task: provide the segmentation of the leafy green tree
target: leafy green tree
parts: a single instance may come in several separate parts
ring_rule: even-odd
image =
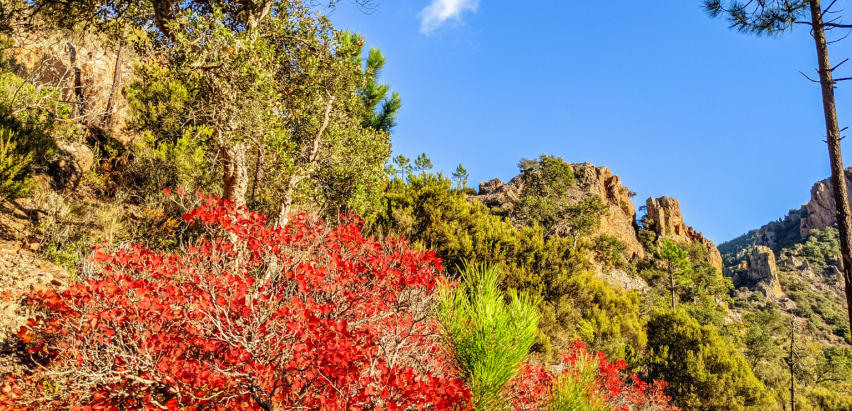
[[[674,310],[676,306],[675,296],[676,282],[687,286],[692,284],[689,277],[692,273],[692,268],[689,261],[687,252],[682,249],[669,239],[664,239],[660,251],[660,256],[666,263],[670,281],[671,309]]]
[[[849,203],[841,150],[841,132],[836,110],[834,90],[838,81],[850,78],[839,79],[834,77],[834,71],[838,66],[832,67],[829,58],[828,45],[846,37],[844,33],[839,39],[832,41],[827,39],[827,33],[836,28],[849,29],[852,25],[841,23],[841,10],[834,9],[837,0],[830,1],[827,7],[823,9],[820,0],[765,0],[744,2],[740,0],[701,0],[710,17],[726,16],[732,28],[747,34],[777,36],[790,31],[797,25],[809,26],[811,34],[814,40],[818,63],[818,82],[821,87],[824,117],[831,170],[831,180],[833,188],[840,240],[846,296],[850,327],[852,327],[852,210]]]
[[[224,12],[182,15],[172,23],[174,40],[163,51],[165,69],[154,66],[139,66],[139,80],[130,87],[130,100],[145,103],[132,106],[138,127],[164,131],[164,137],[184,128],[210,131],[210,142],[223,160],[223,195],[243,205],[251,178],[248,173],[252,146],[256,147],[258,167],[263,158],[265,178],[258,195],[269,208],[280,204],[278,223],[285,224],[292,206],[309,205],[335,212],[348,210],[365,216],[374,211],[384,177],[384,164],[389,154],[389,134],[361,126],[364,108],[357,92],[365,82],[351,56],[357,52],[343,44],[326,17],[316,16],[309,7],[297,3],[273,3],[271,14],[251,29],[232,30]],[[149,115],[148,108],[156,108],[156,115]],[[167,115],[175,121],[161,121]],[[152,124],[159,119],[163,126]]]
[[[781,317],[780,311],[776,308],[763,311],[749,312],[744,314],[744,322],[747,328],[744,338],[745,352],[745,356],[754,370],[760,363],[770,363],[778,360],[783,354],[783,340],[775,336],[786,334],[786,327]]]
[[[493,266],[470,264],[464,267],[460,284],[455,290],[446,284],[441,291],[439,317],[447,340],[461,375],[471,391],[474,408],[479,411],[504,409],[503,390],[507,383],[520,371],[521,365],[528,357],[536,336],[539,318],[538,307],[540,300],[509,290],[509,302],[505,300],[504,293],[497,287],[498,273]]]
[[[530,226],[538,224],[550,230],[554,230],[560,221],[565,209],[564,197],[568,189],[573,186],[574,177],[572,167],[557,156],[542,155],[536,160],[523,159],[519,165],[524,186],[520,202],[515,206],[514,215],[520,223]]]
[[[773,401],[767,394],[764,386],[754,375],[747,362],[737,351],[734,345],[720,335],[714,326],[700,324],[683,310],[679,309],[670,311],[656,311],[648,324],[648,348],[651,353],[649,360],[651,378],[666,380],[669,384],[665,392],[673,398],[673,404],[686,411],[701,410],[759,410],[771,406]]]
[[[592,196],[583,199],[576,204],[565,207],[563,219],[559,231],[567,231],[568,235],[573,239],[573,243],[575,247],[580,238],[591,235],[600,224],[601,218],[609,213],[609,207],[600,196]]]
[[[397,114],[402,105],[401,99],[398,92],[390,92],[390,86],[385,83],[378,83],[378,79],[385,64],[386,60],[380,49],[371,47],[366,58],[362,72],[365,77],[365,84],[358,91],[365,109],[363,115],[362,126],[389,133],[397,125],[396,120]],[[365,42],[365,37],[359,33],[343,31],[341,35],[341,44],[354,49],[353,58],[357,59],[360,67],[360,60]]]

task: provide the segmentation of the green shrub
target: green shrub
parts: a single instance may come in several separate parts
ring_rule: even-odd
[[[771,406],[774,401],[769,396],[763,384],[754,375],[746,360],[737,351],[734,345],[721,336],[715,327],[700,324],[683,310],[679,309],[675,311],[656,311],[648,325],[648,347],[652,354],[650,360],[650,376],[654,379],[662,379],[670,383],[666,391],[674,400],[675,405],[686,411],[697,410],[759,410]]]
[[[388,183],[383,200],[383,207],[377,218],[368,223],[368,229],[375,235],[401,235],[411,242],[413,247],[434,249],[452,274],[465,261],[492,264],[500,275],[500,287],[542,297],[540,331],[533,349],[549,361],[562,349],[567,349],[572,339],[580,337],[594,348],[613,358],[624,358],[644,348],[645,337],[639,296],[634,292],[612,287],[594,275],[589,260],[591,241],[578,241],[576,248],[572,239],[548,235],[543,227],[514,226],[477,201],[468,202],[463,193],[452,188],[452,181],[442,176],[427,173],[422,175],[409,175],[407,183],[398,177]]]
[[[502,392],[507,383],[519,372],[522,362],[526,360],[536,336],[539,318],[538,309],[540,300],[509,290],[509,302],[505,301],[503,292],[497,286],[498,274],[493,266],[471,264],[462,269],[462,281],[454,291],[447,283],[442,289],[439,316],[447,340],[462,378],[470,389],[474,406],[477,411],[493,410],[503,408]]]
[[[33,152],[22,152],[18,149],[17,134],[6,128],[0,125],[0,202],[6,199],[14,199],[29,196],[37,184],[30,177],[30,168],[33,158]]]

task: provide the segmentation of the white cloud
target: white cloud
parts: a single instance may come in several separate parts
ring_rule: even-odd
[[[462,12],[467,11],[476,12],[480,0],[432,0],[432,3],[422,10],[419,14],[421,21],[420,31],[425,34],[429,34],[438,28],[445,22],[450,19],[460,21]]]

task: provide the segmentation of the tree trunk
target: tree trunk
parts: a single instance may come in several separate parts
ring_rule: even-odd
[[[289,216],[293,203],[293,197],[295,193],[295,189],[299,182],[300,178],[293,174],[289,179],[285,189],[278,218],[276,225],[278,227],[284,227],[289,221]]]
[[[75,46],[71,42],[67,42],[67,46],[69,50],[69,56],[74,77],[73,82],[74,104],[74,111],[73,116],[76,120],[82,118],[85,114],[85,99],[83,91],[81,76],[81,70],[77,64],[77,51]]]
[[[122,49],[121,45],[117,51],[116,55],[112,86],[109,96],[102,122],[102,127],[107,128],[112,124],[113,112],[115,109],[116,100],[121,80],[121,69]],[[125,27],[125,36],[126,34],[126,25]]]
[[[789,366],[791,382],[790,389],[791,396],[790,399],[791,411],[795,411],[795,391],[794,368],[794,340],[795,320],[791,319],[790,349],[789,354]]]
[[[836,215],[840,239],[843,275],[845,282],[845,291],[850,324],[852,327],[852,251],[850,247],[852,243],[852,223],[845,176],[841,153],[841,139],[835,104],[834,91],[834,82],[830,65],[827,44],[819,0],[810,0],[813,33],[818,57],[820,82],[823,102],[828,147],[831,167],[831,173],[836,209]]]
[[[257,157],[254,179],[252,189],[251,198],[253,203],[256,203],[258,200],[258,185],[261,184],[264,178],[264,171],[265,151],[263,145],[258,144]]]
[[[223,156],[224,163],[223,184],[224,182],[223,198],[231,200],[237,206],[245,206],[245,199],[248,188],[248,173],[246,163],[246,153],[247,149],[244,142],[240,142],[225,144],[220,140],[221,152]]]
[[[674,310],[676,305],[675,300],[675,283],[673,271],[670,268],[669,272],[670,276],[671,290],[671,306],[672,310]]]

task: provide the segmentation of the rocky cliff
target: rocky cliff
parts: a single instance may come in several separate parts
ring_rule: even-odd
[[[630,260],[643,259],[646,253],[637,236],[636,212],[632,199],[635,194],[621,184],[621,179],[606,167],[597,167],[588,163],[570,165],[574,176],[574,185],[567,192],[565,198],[572,205],[592,196],[597,196],[603,199],[609,208],[609,213],[602,218],[596,234],[606,234],[617,238],[627,246],[626,254]],[[685,224],[678,200],[667,197],[649,198],[646,203],[649,218],[654,221],[653,227],[659,238],[666,238],[681,242],[699,242],[709,251],[709,262],[721,272],[722,268],[722,260],[720,252],[710,240],[704,238],[702,234]],[[519,176],[504,184],[499,178],[479,184],[478,195],[469,197],[502,212],[510,212],[515,204],[520,201],[523,190],[523,183]]]
[[[627,247],[627,254],[630,259],[644,258],[644,249],[637,239],[635,225],[636,212],[631,199],[633,193],[621,184],[620,178],[605,167],[597,167],[589,163],[571,165],[575,181],[574,186],[570,188],[566,194],[566,201],[573,205],[590,196],[597,196],[602,198],[609,207],[609,213],[601,219],[598,234],[605,233],[621,240]],[[519,175],[504,185],[500,179],[494,179],[487,182],[480,183],[478,195],[470,197],[494,209],[509,211],[518,202],[523,191],[523,183]]]
[[[735,287],[746,287],[753,290],[760,290],[769,298],[777,299],[781,297],[782,293],[775,256],[771,249],[765,246],[754,246],[748,254],[747,259],[734,266],[725,268],[725,276],[731,278]]]
[[[659,239],[669,239],[676,242],[685,243],[689,243],[696,242],[701,244],[709,251],[709,262],[721,272],[723,264],[721,254],[712,241],[703,237],[702,233],[685,224],[683,218],[679,203],[676,199],[664,196],[656,199],[650,198],[646,199],[647,221]]]
[[[811,190],[810,200],[798,209],[791,209],[785,217],[769,223],[744,235],[724,243],[719,247],[722,252],[732,255],[736,255],[744,249],[754,245],[761,245],[769,247],[776,253],[782,249],[806,238],[812,230],[824,230],[836,223],[836,210],[834,199],[833,185],[830,178],[815,183]],[[848,187],[852,187],[852,168],[848,168],[846,172]]]

